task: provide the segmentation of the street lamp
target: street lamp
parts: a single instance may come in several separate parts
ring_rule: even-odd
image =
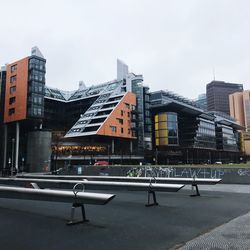
[[[11,177],[13,177],[14,163],[14,152],[15,140],[16,139],[12,138],[12,149],[11,164]]]
[[[9,175],[9,171],[11,170],[11,158],[9,157],[8,161],[9,167],[8,172],[7,170],[5,174],[8,175]]]
[[[108,143],[108,163],[110,166],[110,145]]]
[[[21,161],[22,159],[22,170],[21,170],[23,174],[24,170],[24,157],[22,157]]]

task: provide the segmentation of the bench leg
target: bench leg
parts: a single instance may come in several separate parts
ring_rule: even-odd
[[[76,224],[88,222],[89,220],[86,219],[85,209],[84,204],[78,203],[74,203],[72,204],[71,213],[71,218],[67,223],[67,225],[74,225]],[[78,207],[81,207],[82,216],[82,220],[78,221],[74,221],[75,209],[76,208]]]
[[[198,186],[195,182],[194,184],[193,182],[192,187],[195,187],[196,191],[196,194],[193,194],[189,196],[194,197],[200,196],[199,189],[198,190]]]
[[[156,200],[156,196],[155,191],[150,190],[149,192],[148,190],[148,204],[144,205],[147,207],[151,206],[155,206],[159,205]],[[150,203],[150,194],[152,194],[153,198],[153,203]]]

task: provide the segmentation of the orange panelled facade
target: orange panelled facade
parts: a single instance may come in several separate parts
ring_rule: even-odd
[[[136,138],[132,135],[131,124],[131,117],[132,105],[136,107],[136,97],[134,93],[129,92],[124,95],[124,96],[116,107],[112,112],[104,123],[97,132],[97,135],[112,136],[116,137],[129,138],[131,139]]]
[[[5,104],[4,115],[4,122],[7,123],[21,120],[26,119],[27,113],[27,102],[28,80],[28,69],[29,57],[28,57],[14,63],[7,65],[6,80]]]

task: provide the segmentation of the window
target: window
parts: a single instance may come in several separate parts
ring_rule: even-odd
[[[123,116],[124,111],[122,109],[121,112],[121,116]]]
[[[131,132],[130,128],[129,130],[128,128],[128,134],[132,133]]]
[[[13,65],[11,67],[11,72],[12,74],[15,70],[16,72],[17,66],[17,64]]]
[[[40,117],[42,114],[42,112],[41,108],[39,108],[37,109],[37,113]]]
[[[38,97],[38,104],[42,104],[42,97]]]
[[[112,132],[116,132],[117,131],[117,127],[115,126],[110,126]]]
[[[121,128],[121,132],[122,134],[124,130],[122,129],[124,128]]]
[[[10,86],[10,94],[14,93],[15,91],[16,93],[16,86],[12,86],[11,88]]]
[[[121,124],[123,124],[123,119],[117,118],[117,121]]]
[[[10,83],[15,83],[16,81],[16,75],[12,76],[10,78]]]
[[[9,115],[11,115],[15,113],[15,108],[11,108],[10,110],[9,108]]]
[[[130,109],[130,104],[126,103],[125,104],[126,108]]]
[[[130,117],[130,112],[126,113],[128,114],[128,117]]]
[[[14,103],[15,103],[16,99],[16,97],[12,97],[9,99],[9,103],[10,105]]]

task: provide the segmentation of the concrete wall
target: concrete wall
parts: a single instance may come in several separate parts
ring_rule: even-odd
[[[151,177],[149,176],[167,177],[192,178],[194,175],[198,178],[222,178],[222,183],[229,184],[250,184],[250,168],[239,167],[235,168],[234,167],[230,168],[208,167],[199,167],[193,168],[188,166],[186,167],[162,166],[154,168],[150,170],[147,165],[148,170],[147,171],[146,176]],[[63,171],[59,174],[71,174],[92,175],[103,175],[126,176],[128,171],[137,166],[73,166],[65,171]],[[141,176],[145,176],[145,169],[142,165],[141,170]],[[140,166],[138,166],[138,171],[140,168]]]
[[[31,172],[39,172],[50,171],[50,167],[51,147],[52,135],[50,131],[33,131],[28,133],[27,154],[27,163],[28,171]]]

